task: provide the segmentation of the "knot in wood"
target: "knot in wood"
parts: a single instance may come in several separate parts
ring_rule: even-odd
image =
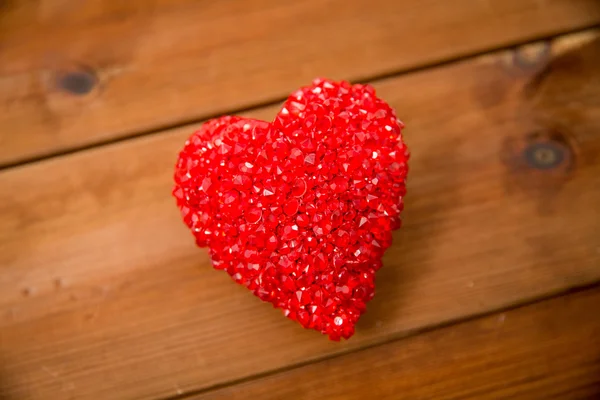
[[[92,71],[84,69],[80,69],[62,73],[58,75],[57,86],[62,90],[75,95],[82,96],[91,92],[96,85],[98,80]]]
[[[568,156],[569,149],[566,146],[559,142],[553,141],[546,141],[544,142],[535,142],[526,146],[524,150],[524,157],[528,165],[532,168],[543,170],[555,168],[561,165]]]

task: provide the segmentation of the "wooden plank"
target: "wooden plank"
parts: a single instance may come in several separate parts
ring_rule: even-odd
[[[82,2],[78,0],[12,0],[2,3],[0,14],[0,165],[5,165],[188,121],[281,98],[318,75],[336,78],[362,79],[558,33],[587,27],[600,22],[600,8],[595,0],[432,0],[415,2],[410,0],[309,0],[298,2],[284,2],[277,0],[231,0],[225,1],[161,0],[98,0]]]
[[[600,399],[600,318],[594,317],[600,307],[600,289],[596,289],[566,296],[434,331],[310,365],[276,375],[189,398],[196,400],[223,399],[326,399],[330,400],[377,399],[509,399],[538,400],[557,399]]]
[[[600,194],[600,117],[597,33],[591,32],[559,40],[549,48],[543,42],[515,52],[502,52],[376,83],[379,94],[390,102],[407,124],[406,138],[413,153],[404,227],[395,236],[378,277],[378,292],[350,342],[331,343],[317,333],[305,331],[231,281],[226,274],[212,270],[205,252],[195,248],[170,195],[175,155],[193,126],[0,172],[0,362],[6,395],[21,399],[75,398],[79,399],[168,397],[388,340],[418,329],[485,312],[600,280],[599,214]],[[275,114],[275,107],[251,113],[264,119]],[[538,148],[527,160],[522,150]],[[556,160],[554,168],[539,169]]]

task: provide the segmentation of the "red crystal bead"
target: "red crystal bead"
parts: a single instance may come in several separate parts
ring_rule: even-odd
[[[306,227],[309,223],[310,220],[309,219],[308,215],[304,214],[297,215],[296,222],[299,227]]]
[[[316,155],[313,153],[309,153],[311,154],[307,154],[304,158],[304,161],[306,165],[314,165],[316,160]]]
[[[214,268],[226,271],[235,281],[248,287],[255,295],[281,309],[287,317],[307,328],[319,330],[334,340],[351,337],[357,321],[374,295],[375,272],[382,266],[381,258],[392,241],[391,231],[398,228],[406,190],[405,181],[409,156],[401,134],[402,124],[388,105],[376,96],[373,87],[319,79],[292,94],[272,123],[235,117],[226,117],[210,120],[189,138],[179,155],[174,176],[175,186],[172,192],[185,223],[191,230],[198,245],[209,247]]]
[[[299,227],[296,225],[284,225],[281,231],[281,238],[284,240],[290,240],[298,237],[299,235]]]
[[[307,184],[304,178],[297,178],[294,182],[293,186],[292,187],[292,193],[291,191],[292,196],[297,197],[302,197],[306,192],[307,188]]]
[[[245,212],[245,218],[247,222],[251,224],[255,224],[259,222],[261,220],[262,216],[262,210],[258,208],[254,207],[252,207]]]
[[[300,204],[298,200],[293,198],[293,199],[288,200],[283,207],[283,210],[286,215],[291,216],[295,215],[298,211]]]
[[[276,236],[275,235],[271,235],[267,240],[266,245],[267,249],[271,250],[272,251],[276,249],[278,244],[278,241]]]

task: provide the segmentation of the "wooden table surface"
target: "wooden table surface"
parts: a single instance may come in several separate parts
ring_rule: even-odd
[[[600,2],[593,0],[297,0],[194,0],[9,0],[0,2],[0,399],[600,399],[600,29]],[[377,279],[377,292],[351,340],[335,343],[292,322],[211,267],[206,251],[195,247],[170,194],[175,157],[183,142],[206,118],[231,113],[271,120],[287,93],[319,76],[371,83],[406,124],[405,137],[412,153],[403,229],[396,232]]]

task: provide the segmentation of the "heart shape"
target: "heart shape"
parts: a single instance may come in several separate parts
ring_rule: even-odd
[[[392,230],[399,229],[409,154],[401,135],[402,124],[388,105],[377,97],[372,86],[318,79],[310,86],[303,87],[290,96],[272,123],[232,116],[221,117],[207,122],[187,140],[176,164],[174,195],[185,222],[195,236],[198,246],[209,248],[214,268],[226,271],[235,281],[248,287],[256,296],[283,310],[285,316],[297,321],[306,328],[318,330],[335,340],[352,336],[357,321],[374,295],[376,271],[382,266],[381,257],[392,242]]]

